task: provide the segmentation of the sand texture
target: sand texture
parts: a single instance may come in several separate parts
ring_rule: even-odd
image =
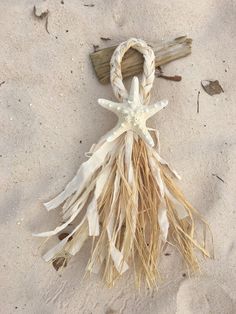
[[[35,0],[0,0],[0,7],[0,170],[0,223],[1,260],[0,265],[0,314],[16,313],[49,314],[55,313],[102,314],[116,313],[129,314],[173,314],[236,314],[236,208],[235,204],[236,190],[236,102],[236,2],[231,0],[186,1],[134,0],[125,1],[99,0],[53,0],[44,2]],[[89,58],[95,44],[105,48],[132,37],[139,37],[151,42],[163,39],[170,39],[186,34],[193,39],[193,50],[190,56],[173,62],[163,67],[165,75],[182,75],[182,82],[173,82],[159,78],[155,80],[152,92],[152,100],[168,99],[170,104],[151,121],[160,131],[161,155],[172,164],[182,177],[180,185],[191,202],[208,219],[214,236],[215,260],[203,260],[202,273],[195,277],[189,278],[185,267],[176,251],[168,246],[160,266],[163,276],[159,291],[142,293],[135,290],[130,271],[112,290],[105,287],[98,274],[82,281],[84,269],[91,250],[87,244],[63,272],[57,272],[42,260],[40,247],[41,239],[31,237],[32,232],[39,232],[54,228],[61,221],[57,210],[47,213],[42,204],[60,192],[73,176],[85,158],[84,154],[97,139],[114,126],[116,119],[114,115],[97,104],[97,98],[115,99],[110,85],[101,86],[96,77]],[[200,81],[210,79],[219,80],[225,92],[211,97],[202,89]],[[33,15],[34,4],[39,9],[49,10],[47,32],[45,26],[46,17],[40,19]],[[197,113],[197,98],[199,90],[199,113]],[[111,41],[104,41],[99,37],[109,37]]]

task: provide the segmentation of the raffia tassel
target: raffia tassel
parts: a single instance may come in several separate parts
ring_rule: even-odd
[[[105,281],[110,287],[130,267],[134,272],[136,285],[140,286],[143,281],[150,287],[156,286],[160,274],[158,268],[164,245],[169,243],[176,247],[183,257],[188,267],[194,271],[199,269],[198,261],[195,255],[195,248],[209,258],[205,237],[208,226],[199,214],[188,202],[172,180],[172,176],[179,178],[177,174],[159,154],[160,147],[157,130],[149,128],[145,123],[148,119],[167,105],[168,101],[161,101],[149,106],[150,93],[155,76],[154,52],[143,40],[131,38],[117,47],[111,59],[111,84],[118,103],[104,99],[98,99],[99,104],[117,114],[117,125],[100,139],[97,145],[93,145],[88,155],[89,159],[81,165],[75,177],[57,197],[44,205],[49,211],[58,208],[62,205],[62,217],[63,223],[53,230],[35,235],[41,237],[52,237],[59,234],[72,224],[72,230],[55,246],[50,249],[44,256],[45,261],[52,262],[56,269],[66,266],[70,258],[80,251],[86,240],[90,238],[92,245],[91,256],[87,266],[87,272],[102,272]],[[138,78],[133,77],[129,94],[122,81],[121,61],[125,53],[131,46],[136,49],[144,55],[144,70],[140,85]],[[201,223],[204,237],[201,243],[197,238],[195,225]],[[150,135],[150,131],[154,133],[154,138]]]
[[[64,263],[79,251],[86,240],[90,237],[93,242],[91,257],[86,271],[93,272],[103,271],[104,280],[110,287],[131,265],[134,270],[136,282],[139,286],[144,279],[149,287],[156,286],[159,275],[158,264],[161,257],[163,248],[168,236],[168,241],[178,248],[190,269],[195,270],[200,268],[193,248],[199,249],[205,256],[209,256],[204,243],[200,244],[195,237],[195,220],[201,221],[205,232],[207,225],[196,210],[189,204],[170,177],[169,173],[173,173],[166,162],[160,157],[156,150],[147,145],[139,138],[134,138],[132,133],[128,132],[116,141],[116,149],[108,151],[104,160],[99,169],[95,170],[86,180],[88,188],[79,193],[75,191],[66,201],[63,207],[63,215],[68,221],[51,232],[41,234],[37,236],[51,236],[55,235],[67,226],[69,221],[71,223],[86,204],[86,213],[79,224],[57,245],[44,255],[44,259],[55,263],[63,258]]]

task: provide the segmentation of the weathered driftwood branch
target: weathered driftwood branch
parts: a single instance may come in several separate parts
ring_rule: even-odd
[[[182,36],[170,41],[156,43],[152,43],[149,45],[153,48],[155,55],[155,66],[158,67],[159,66],[180,58],[186,56],[191,53],[191,47],[192,39],[185,36]],[[99,80],[103,85],[109,83],[110,73],[110,60],[114,50],[115,50],[116,46],[112,46],[92,53],[91,52],[90,57],[93,65],[97,76]],[[122,70],[123,78],[136,75],[142,72],[143,68],[143,58],[141,54],[135,50],[131,48],[125,55],[122,62]]]

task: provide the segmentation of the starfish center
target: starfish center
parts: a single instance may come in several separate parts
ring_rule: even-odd
[[[154,146],[154,142],[149,132],[149,129],[146,125],[146,121],[156,113],[167,105],[166,101],[159,102],[153,105],[146,106],[143,102],[142,98],[140,97],[138,79],[134,77],[131,85],[130,92],[128,96],[124,101],[120,103],[116,103],[108,100],[103,99],[99,99],[99,104],[108,109],[114,112],[118,116],[118,121],[116,127],[109,132],[109,135],[107,135],[107,140],[111,141],[115,139],[125,132],[132,130],[151,146]]]

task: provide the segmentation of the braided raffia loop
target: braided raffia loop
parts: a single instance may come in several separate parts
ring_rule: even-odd
[[[140,89],[140,96],[144,104],[148,104],[150,99],[150,91],[152,87],[155,76],[155,56],[153,51],[151,47],[150,47],[141,39],[132,38],[120,44],[115,50],[111,59],[110,64],[111,68],[110,73],[110,77],[111,83],[114,93],[118,100],[122,101],[128,98],[128,93],[123,83],[123,79],[121,69],[121,62],[124,55],[131,47],[142,53],[144,58],[143,75],[141,80]]]

